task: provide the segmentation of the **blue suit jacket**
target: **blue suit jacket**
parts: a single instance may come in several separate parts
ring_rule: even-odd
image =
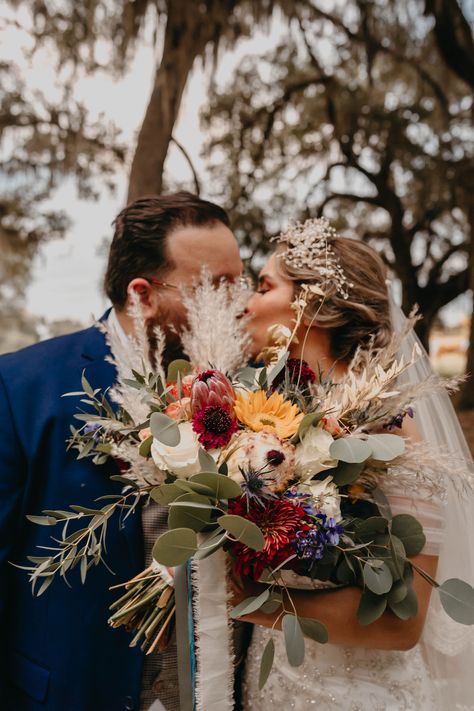
[[[109,591],[110,586],[127,580],[143,569],[143,542],[140,515],[129,516],[122,531],[117,520],[113,518],[108,527],[106,561],[116,575],[111,575],[103,564],[89,570],[85,585],[81,585],[77,568],[68,575],[72,588],[58,578],[40,598],[33,597],[27,573],[10,565],[8,561],[25,564],[27,555],[43,555],[35,546],[49,544],[49,537],[56,534],[56,529],[32,524],[24,517],[28,514],[38,514],[44,509],[65,509],[71,504],[91,506],[97,497],[120,491],[120,485],[109,480],[115,466],[113,462],[98,467],[88,459],[77,461],[75,451],[66,452],[65,442],[78,405],[78,398],[60,398],[64,392],[81,390],[80,378],[83,370],[93,387],[106,388],[114,382],[115,369],[103,360],[108,350],[103,336],[96,327],[50,340],[0,358],[0,709],[10,711],[118,711],[138,708],[143,654],[129,647],[130,637],[123,629],[113,630],[107,626],[108,607],[118,593]]]

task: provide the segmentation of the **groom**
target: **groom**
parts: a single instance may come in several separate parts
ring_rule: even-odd
[[[101,331],[94,327],[39,344],[0,358],[0,709],[7,711],[115,711],[159,709],[178,710],[175,650],[147,656],[144,669],[141,651],[129,647],[131,636],[122,629],[113,630],[107,625],[108,607],[117,595],[108,591],[111,585],[129,580],[143,568],[157,534],[167,524],[157,509],[133,515],[121,529],[117,520],[108,527],[106,562],[116,575],[112,577],[104,565],[91,569],[83,586],[75,569],[70,575],[71,590],[61,578],[55,581],[41,597],[33,597],[26,573],[8,563],[24,564],[28,555],[42,555],[37,546],[48,546],[56,530],[27,522],[26,514],[38,514],[45,509],[67,509],[71,503],[90,507],[98,497],[119,491],[120,485],[109,480],[115,464],[93,465],[90,459],[77,460],[73,451],[66,452],[65,443],[78,406],[75,398],[61,398],[62,393],[81,390],[82,371],[94,388],[104,389],[114,384],[115,368],[103,359],[109,351]],[[184,311],[178,286],[191,283],[205,265],[215,280],[238,278],[242,269],[238,248],[223,209],[186,192],[140,199],[125,208],[116,219],[104,287],[114,307],[102,318],[112,320],[125,335],[133,329],[126,309],[133,291],[139,296],[145,317],[162,325],[167,331],[183,323]],[[168,360],[177,355],[180,343],[170,342]]]

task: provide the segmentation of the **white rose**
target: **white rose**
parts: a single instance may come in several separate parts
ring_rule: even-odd
[[[337,466],[337,460],[330,458],[329,449],[334,440],[331,434],[321,427],[317,427],[310,427],[307,431],[302,441],[296,448],[296,469],[299,476],[303,481],[322,471]]]
[[[154,462],[161,469],[168,470],[178,478],[187,478],[199,472],[201,468],[199,461],[199,455],[200,445],[196,434],[193,430],[191,421],[178,424],[181,437],[178,445],[173,447],[166,445],[154,438],[151,448],[151,454]]]
[[[297,489],[298,493],[309,494],[313,500],[313,505],[315,509],[338,521],[341,519],[340,502],[340,497],[337,486],[334,483],[331,476],[323,480],[310,480],[300,484]]]

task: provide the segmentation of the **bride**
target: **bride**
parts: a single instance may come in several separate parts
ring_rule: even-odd
[[[296,591],[294,597],[299,615],[320,620],[328,629],[329,643],[321,646],[307,638],[305,662],[296,669],[288,663],[281,633],[274,634],[275,658],[271,674],[263,690],[258,689],[259,663],[275,617],[258,611],[244,618],[255,625],[247,660],[243,707],[252,711],[263,711],[273,703],[287,709],[335,709],[342,711],[422,710],[474,709],[473,638],[471,629],[452,622],[441,608],[437,594],[431,595],[431,587],[417,574],[414,583],[419,603],[418,615],[404,622],[388,611],[375,623],[362,627],[355,620],[361,592],[358,588],[348,587],[333,591]],[[395,329],[401,329],[403,316],[391,302],[384,263],[374,250],[362,242],[337,236],[322,220],[312,221],[305,244],[291,240],[291,230],[280,238],[280,244],[260,273],[258,290],[248,302],[249,325],[255,357],[265,347],[268,328],[277,323],[292,329],[294,325],[293,303],[303,284],[314,294],[290,348],[290,357],[305,360],[315,372],[332,372],[333,379],[340,378],[348,368],[357,348],[374,339],[377,346],[385,347]],[[467,507],[448,482],[446,496],[437,498],[418,490],[416,495],[392,488],[385,491],[394,514],[412,512],[423,525],[427,541],[425,549],[412,560],[438,581],[459,575],[473,585],[473,550],[460,551],[457,542],[460,530],[464,540],[473,541],[474,526]],[[422,438],[471,467],[472,461],[447,395],[441,392],[414,403],[415,419],[403,422],[403,435],[417,439]],[[331,273],[315,257],[310,238],[326,228],[328,246],[336,261]],[[406,376],[418,383],[430,375],[427,354]],[[410,352],[416,337],[412,336],[406,347]]]

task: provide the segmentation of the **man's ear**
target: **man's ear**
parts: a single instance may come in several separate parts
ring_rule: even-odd
[[[130,281],[127,287],[127,304],[131,304],[131,297],[133,293],[139,297],[143,315],[145,319],[153,318],[156,313],[159,299],[159,295],[157,289],[147,280],[141,277],[137,277]]]

